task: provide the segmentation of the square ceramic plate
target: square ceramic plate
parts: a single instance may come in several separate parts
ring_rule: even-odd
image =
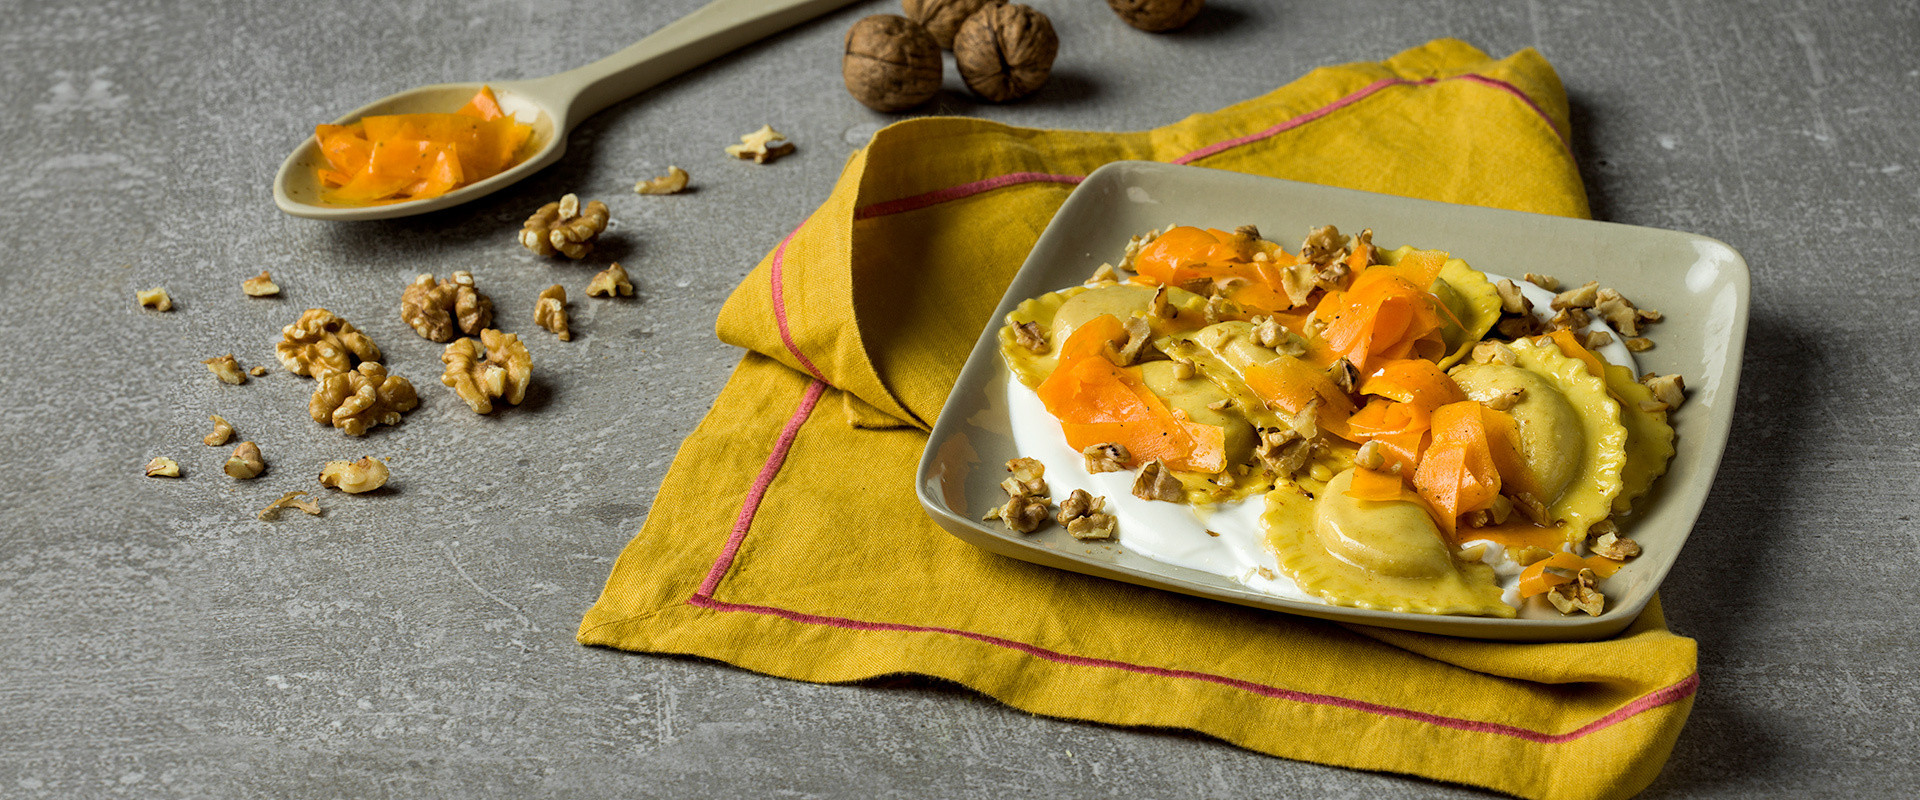
[[[1068,198],[1038,240],[976,344],[935,426],[916,475],[917,494],[930,515],[953,535],[989,551],[1034,563],[1171,591],[1310,617],[1448,635],[1519,641],[1589,640],[1609,636],[1625,628],[1642,610],[1672,566],[1704,504],[1728,437],[1747,321],[1749,280],[1743,257],[1722,242],[1686,233],[1418,200],[1206,169],[1147,162],[1119,162],[1094,171]],[[1512,276],[1537,271],[1574,284],[1594,279],[1666,315],[1649,333],[1658,346],[1636,356],[1641,370],[1684,375],[1689,401],[1673,415],[1677,451],[1668,473],[1638,505],[1629,530],[1645,551],[1606,582],[1609,609],[1600,616],[1506,619],[1440,616],[1355,609],[1287,599],[1249,589],[1233,579],[1152,560],[1126,550],[1124,522],[1117,545],[1073,541],[1058,525],[1024,537],[981,517],[1006,500],[999,485],[1006,460],[1016,457],[1005,392],[1010,375],[997,350],[997,329],[1020,300],[1080,283],[1103,262],[1118,262],[1130,237],[1171,224],[1227,229],[1250,223],[1285,244],[1315,226],[1332,224],[1349,233],[1372,227],[1377,244],[1446,250],[1483,271]]]

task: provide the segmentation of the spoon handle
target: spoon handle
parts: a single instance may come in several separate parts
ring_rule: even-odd
[[[616,53],[584,66],[546,77],[513,83],[513,88],[545,101],[555,110],[561,131],[567,131],[602,109],[740,47],[849,3],[853,0],[715,0]]]

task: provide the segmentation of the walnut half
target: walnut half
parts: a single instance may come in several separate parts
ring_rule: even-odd
[[[415,388],[403,377],[388,374],[384,366],[375,362],[364,362],[357,369],[325,374],[319,378],[309,402],[309,414],[314,421],[338,428],[348,435],[361,436],[376,425],[398,425],[403,413],[418,406],[418,398]]]
[[[420,274],[402,293],[401,316],[420,336],[434,342],[448,342],[458,333],[473,335],[492,324],[493,304],[487,296],[479,292],[472,274],[467,271],[454,271],[447,280],[436,281],[432,274]]]
[[[628,274],[620,264],[615,262],[605,270],[598,273],[591,278],[585,291],[588,296],[621,297],[634,295],[634,287]]]
[[[542,206],[524,223],[520,236],[521,244],[536,254],[544,256],[562,255],[575,260],[582,259],[591,252],[599,234],[605,230],[609,221],[608,207],[599,200],[590,201],[583,206],[576,195],[569,193],[559,200]]]
[[[497,398],[514,405],[520,403],[530,382],[531,360],[529,353],[516,335],[489,329],[482,331],[479,343],[470,338],[461,338],[448,345],[441,356],[445,367],[441,382],[450,388],[477,414],[487,414],[493,410],[493,400]]]
[[[304,312],[297,321],[283,328],[283,340],[276,345],[276,356],[288,371],[317,378],[329,373],[346,371],[352,368],[355,359],[364,362],[378,362],[381,358],[381,351],[370,339],[345,320],[322,308],[313,308]]]
[[[256,443],[249,441],[244,441],[235,448],[223,468],[227,475],[239,480],[248,480],[259,476],[266,468],[261,452]]]

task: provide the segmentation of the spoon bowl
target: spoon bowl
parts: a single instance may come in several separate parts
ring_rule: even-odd
[[[492,86],[502,111],[533,127],[533,134],[522,150],[530,155],[500,173],[432,198],[374,205],[344,205],[325,202],[317,169],[326,164],[315,137],[310,135],[285,159],[272,184],[276,206],[290,215],[337,221],[385,219],[431,212],[474,200],[506,187],[557,161],[566,151],[566,134],[583,120],[602,109],[737,48],[847,4],[853,0],[716,0],[616,53],[586,66],[542,78],[520,81],[447,83],[408,89],[365,105],[333,121],[342,126],[372,115],[451,112],[467,103],[484,86]]]

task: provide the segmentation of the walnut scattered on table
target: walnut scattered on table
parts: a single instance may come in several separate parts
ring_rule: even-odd
[[[287,493],[267,506],[257,513],[258,520],[267,521],[273,521],[279,517],[281,510],[288,508],[295,508],[311,516],[321,515],[321,510],[317,503],[311,500],[301,499],[310,493],[303,491],[294,491]]]
[[[238,480],[251,480],[264,472],[267,466],[257,444],[251,441],[244,441],[234,449],[222,468],[228,475]]]
[[[448,345],[441,357],[445,367],[441,380],[477,414],[491,413],[495,398],[516,405],[521,402],[530,382],[531,356],[516,335],[489,329],[482,331],[479,343],[470,338],[461,338]]]
[[[354,494],[369,492],[384,486],[390,476],[390,470],[383,461],[366,456],[356,461],[330,461],[325,464],[318,477],[319,483],[323,486],[337,489],[345,493]]]
[[[524,223],[520,236],[521,244],[537,255],[546,256],[562,255],[573,260],[585,258],[592,250],[598,237],[607,227],[610,217],[607,206],[599,200],[590,201],[582,206],[576,194],[568,193],[559,200],[542,206]]]
[[[156,456],[147,463],[144,469],[144,474],[148,477],[178,478],[181,474],[181,469],[178,463],[172,459],[164,456]]]
[[[796,149],[794,144],[783,134],[767,125],[763,125],[760,129],[742,136],[740,144],[730,145],[725,148],[727,154],[740,159],[753,161],[758,164],[765,164],[791,153]]]
[[[244,294],[254,297],[265,297],[278,295],[282,290],[271,278],[269,271],[263,269],[256,277],[246,279],[242,282],[241,287]]]
[[[956,34],[952,45],[957,68],[968,87],[981,97],[994,102],[1008,102],[1032,94],[1047,82],[1060,43],[1047,15],[1027,6],[1011,2],[986,6],[967,17]]]
[[[688,186],[690,177],[686,171],[679,167],[670,165],[666,174],[637,182],[635,186],[635,192],[644,195],[665,195],[678,193],[682,191]]]
[[[1183,27],[1199,14],[1204,5],[1204,0],[1107,0],[1109,7],[1127,24],[1140,30],[1156,33],[1170,31]]]
[[[208,446],[220,446],[226,444],[234,434],[234,429],[229,422],[219,415],[211,415],[209,419],[215,423],[214,430],[203,438],[203,443]]]
[[[247,375],[241,368],[233,355],[230,353],[223,356],[207,359],[202,362],[216,378],[227,384],[238,385],[246,383]]]
[[[376,362],[363,362],[356,369],[329,373],[320,377],[311,396],[308,409],[311,418],[316,422],[333,426],[350,436],[361,436],[377,425],[397,425],[405,412],[410,411],[418,405],[417,391],[405,377],[389,374],[383,365]]]
[[[356,359],[362,362],[378,362],[381,358],[381,351],[370,339],[345,320],[322,308],[309,309],[294,323],[283,328],[283,340],[275,346],[276,357],[288,371],[317,378],[329,373],[351,370]]]
[[[436,281],[432,274],[420,274],[402,293],[401,318],[424,339],[443,343],[449,341],[458,333],[474,335],[491,324],[493,316],[493,304],[485,294],[479,292],[473,276],[469,271],[454,271],[447,280]]]
[[[555,284],[540,293],[536,302],[534,321],[540,327],[555,333],[562,342],[571,340],[568,312],[566,308],[566,293],[562,284]]]
[[[619,263],[615,262],[606,269],[594,275],[590,280],[586,290],[587,296],[619,297],[632,296],[636,292],[627,272]]]
[[[139,304],[143,307],[162,312],[169,311],[174,307],[170,296],[166,289],[159,287],[137,291],[136,298]]]

